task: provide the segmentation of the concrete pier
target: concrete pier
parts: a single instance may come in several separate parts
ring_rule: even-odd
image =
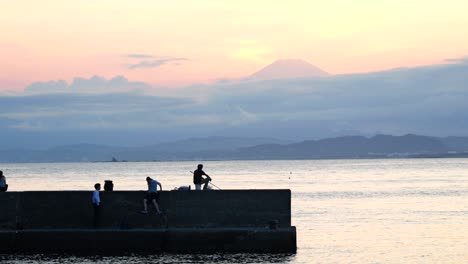
[[[92,229],[93,212],[91,201],[92,191],[45,191],[0,193],[0,252],[6,253],[21,252],[50,252],[107,253],[139,252],[158,253],[165,252],[178,253],[201,252],[296,252],[296,230],[291,225],[291,190],[226,190],[222,191],[161,191],[160,205],[165,217],[156,215],[151,205],[149,215],[141,214],[144,191],[125,191],[101,192],[102,213],[99,229]],[[277,224],[269,225],[272,221]]]

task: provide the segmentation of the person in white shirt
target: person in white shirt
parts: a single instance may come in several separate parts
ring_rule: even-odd
[[[146,178],[146,179],[148,187],[148,191],[145,195],[143,202],[144,210],[140,213],[146,214],[148,213],[147,202],[152,202],[156,210],[156,214],[160,215],[161,213],[159,206],[159,192],[157,191],[157,187],[158,185],[160,189],[162,192],[162,187],[161,183],[149,177]]]
[[[101,188],[101,185],[98,183],[97,182],[94,186],[95,190],[93,192],[92,198],[93,210],[94,208],[93,224],[94,228],[98,228],[100,223],[100,202],[101,204],[99,192]]]

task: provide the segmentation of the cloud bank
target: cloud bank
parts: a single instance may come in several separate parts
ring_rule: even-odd
[[[88,79],[80,77],[76,77],[70,84],[63,80],[57,80],[46,82],[36,82],[31,84],[25,88],[25,93],[30,94],[39,93],[43,94],[48,93],[104,93],[127,92],[143,92],[151,88],[151,86],[142,82],[132,82],[122,76],[117,76],[108,80],[100,76],[94,76]]]
[[[333,76],[313,79],[288,79],[269,81],[243,81],[195,86],[179,89],[168,89],[165,96],[156,96],[145,93],[136,93],[123,89],[113,89],[117,87],[149,88],[147,84],[129,81],[122,77],[108,80],[99,77],[88,79],[75,79],[71,84],[61,81],[33,84],[26,89],[26,93],[20,96],[0,96],[0,137],[9,139],[1,142],[0,147],[20,146],[27,144],[40,146],[70,143],[96,143],[118,145],[150,144],[170,140],[200,136],[213,136],[273,137],[292,140],[309,139],[346,135],[401,134],[411,133],[437,136],[468,135],[468,120],[466,116],[468,109],[468,63],[462,60],[455,63],[414,68],[404,68],[375,73]],[[57,93],[57,91],[74,91],[77,93]],[[89,93],[90,89],[99,93]]]

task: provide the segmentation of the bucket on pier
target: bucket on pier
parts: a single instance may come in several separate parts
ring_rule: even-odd
[[[113,182],[110,180],[105,180],[104,189],[104,191],[113,191],[113,186],[114,188]]]

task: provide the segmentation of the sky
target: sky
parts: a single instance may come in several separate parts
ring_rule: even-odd
[[[403,135],[408,133],[432,136],[468,136],[468,55],[468,2],[451,0],[441,1],[358,1],[116,1],[53,1],[18,1],[2,1],[0,13],[0,148],[48,148],[61,145],[86,143],[128,146],[140,146],[194,137],[224,136],[237,137],[265,137],[293,141],[350,135],[371,136],[377,134]],[[302,59],[331,74],[325,77],[289,78],[270,80],[254,80],[247,77],[278,59]]]
[[[1,1],[0,17],[0,90],[22,90],[31,83],[58,80],[70,82],[76,77],[89,78],[96,75],[110,79],[116,76],[123,76],[133,81],[145,82],[154,87],[181,87],[197,84],[208,84],[223,79],[236,79],[245,77],[278,59],[293,58],[305,60],[332,74],[342,74],[372,72],[401,67],[411,67],[440,63],[447,59],[463,57],[468,54],[468,2],[464,0],[385,1],[371,0],[341,1],[337,0],[319,1],[168,1],[84,0],[76,1],[48,0],[18,1]]]
[[[376,134],[404,135],[408,133],[431,136],[468,136],[468,120],[466,116],[468,109],[468,58],[444,64],[404,68],[371,73],[339,75],[316,78],[302,78],[254,81],[248,80],[222,81],[214,84],[194,85],[176,89],[164,88],[153,94],[153,87],[143,82],[133,82],[123,77],[109,79],[98,77],[76,79],[72,82],[55,82],[37,83],[28,87],[24,93],[0,95],[0,148],[47,148],[55,146],[86,143],[119,146],[142,146],[188,138],[217,136],[230,137],[257,137],[296,141],[351,135],[372,136]]]

